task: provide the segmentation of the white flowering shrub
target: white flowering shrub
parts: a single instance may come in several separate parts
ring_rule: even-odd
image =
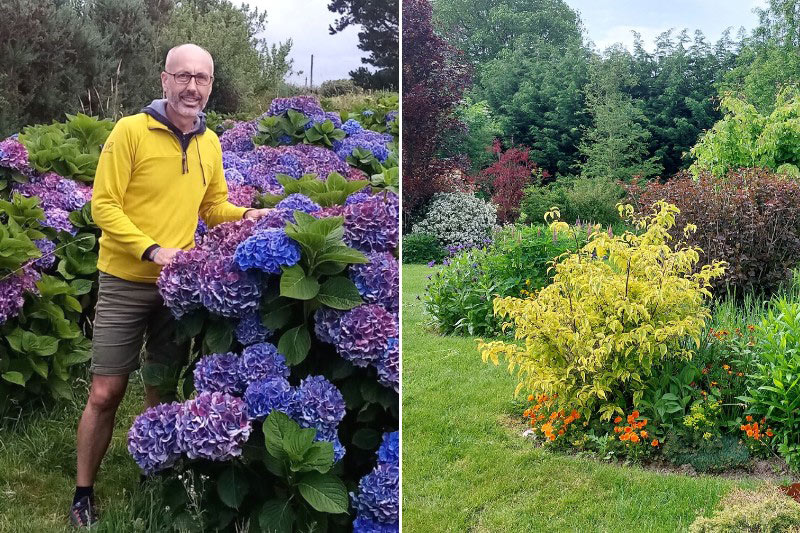
[[[443,246],[458,246],[462,245],[475,246],[490,238],[497,219],[497,207],[490,202],[485,201],[471,193],[454,192],[435,194],[428,206],[423,220],[413,226],[413,233],[427,233],[435,236]]]

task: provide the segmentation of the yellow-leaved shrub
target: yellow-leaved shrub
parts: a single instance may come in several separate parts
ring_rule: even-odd
[[[632,206],[619,206],[620,213],[634,222],[639,231],[616,236],[599,231],[593,233],[588,243],[579,250],[562,255],[553,262],[555,273],[553,283],[527,298],[494,298],[494,313],[510,320],[505,326],[514,328],[516,342],[477,340],[483,359],[498,365],[502,358],[508,362],[510,372],[518,374],[519,382],[516,393],[522,390],[558,396],[560,403],[574,406],[587,418],[599,413],[603,420],[623,411],[624,402],[632,397],[635,406],[641,399],[643,384],[651,374],[654,364],[666,359],[689,358],[694,354],[686,340],[691,338],[699,347],[699,337],[710,312],[704,303],[710,296],[708,281],[723,274],[725,263],[715,262],[697,269],[700,248],[681,245],[670,246],[670,230],[679,211],[674,205],[659,201],[651,214],[634,219]],[[545,218],[552,221],[551,228],[557,231],[570,230],[568,225],[557,220],[558,211],[551,211]],[[690,225],[684,229],[685,234],[696,229]]]

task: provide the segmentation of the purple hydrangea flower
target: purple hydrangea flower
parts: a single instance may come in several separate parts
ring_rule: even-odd
[[[389,252],[378,253],[366,254],[371,263],[363,264],[355,264],[350,267],[350,276],[366,303],[376,303],[381,305],[392,313],[399,313],[399,266],[397,261]]]
[[[242,219],[237,221],[220,224],[210,229],[206,234],[203,239],[200,247],[208,251],[210,255],[221,256],[233,256],[238,245],[252,235],[256,227],[256,221],[252,219]]]
[[[400,449],[399,436],[399,432],[397,431],[384,433],[381,445],[378,451],[378,463],[389,464],[399,466]]]
[[[40,274],[33,268],[33,264],[24,267],[18,272],[0,280],[0,324],[4,323],[10,318],[17,316],[24,305],[24,294],[29,293],[39,295],[36,283],[40,278]]]
[[[393,122],[397,120],[398,115],[397,111],[389,111],[385,116],[385,123],[387,126]]]
[[[297,145],[272,147],[268,146],[257,147],[253,152],[246,154],[246,158],[251,167],[241,173],[245,176],[246,182],[266,192],[282,195],[283,189],[274,177],[278,174],[285,174],[297,179],[306,174],[315,174],[325,179],[331,172],[338,172],[343,175],[347,174],[350,167],[344,162],[332,151],[326,148],[314,145],[298,144]]]
[[[69,212],[58,208],[53,208],[45,210],[45,220],[41,222],[42,226],[51,228],[60,231],[64,231],[74,235],[77,233],[77,228],[75,228],[69,220]]]
[[[335,128],[341,129],[343,125],[339,113],[331,111],[332,112],[325,112],[325,118],[333,123]]]
[[[294,266],[301,258],[299,245],[287,236],[284,229],[264,229],[250,237],[237,247],[234,257],[236,263],[242,270],[256,269],[273,274],[281,274],[281,266]]]
[[[33,170],[30,166],[28,160],[28,154],[26,148],[17,138],[12,136],[0,142],[0,167],[9,168],[28,176],[33,175]]]
[[[295,193],[288,196],[282,200],[276,205],[276,209],[298,210],[307,213],[312,213],[321,210],[321,207],[307,196],[299,193]]]
[[[294,211],[287,209],[271,209],[266,215],[259,218],[256,223],[256,230],[260,231],[261,230],[273,228],[274,229],[284,229],[287,222],[294,222]]]
[[[317,337],[321,342],[335,344],[338,340],[340,332],[340,327],[339,323],[344,313],[345,312],[325,307],[321,307],[315,313],[314,317],[315,325],[314,330]]]
[[[345,206],[344,210],[345,220],[345,243],[365,253],[391,251],[397,247],[399,235],[399,209],[396,196],[390,192],[373,196],[362,202]]]
[[[383,356],[389,346],[388,339],[398,336],[398,325],[396,317],[377,304],[366,304],[357,307],[345,313],[339,323],[341,329],[335,343],[338,353],[357,366],[364,367],[378,362]]]
[[[261,294],[261,285],[258,275],[253,273],[240,271],[229,257],[209,257],[202,266],[200,280],[200,294],[203,305],[210,311],[215,314],[227,317],[240,317],[258,308]]]
[[[39,239],[34,242],[42,254],[41,258],[35,261],[35,265],[42,270],[47,270],[55,264],[57,258],[53,253],[56,247],[55,243],[46,238],[44,239]]]
[[[210,255],[204,250],[195,248],[191,250],[179,252],[171,262],[163,267],[157,281],[157,286],[165,304],[176,318],[180,318],[186,314],[202,306],[201,289],[200,283],[202,267]]]
[[[91,198],[91,188],[85,185],[59,175],[54,172],[48,172],[40,175],[33,175],[28,183],[15,183],[12,189],[26,197],[39,197],[40,205],[46,212],[56,209],[68,212],[79,209]]]
[[[368,150],[373,154],[376,159],[382,163],[386,161],[390,154],[388,144],[393,141],[393,137],[387,134],[383,134],[369,130],[365,130],[349,136],[342,140],[335,143],[334,148],[338,156],[344,161],[350,156],[355,149]]]
[[[239,356],[232,352],[206,355],[199,360],[194,370],[194,384],[197,392],[224,392],[239,395],[244,388],[239,373]]]
[[[259,193],[256,188],[249,185],[243,185],[241,186],[229,186],[228,197],[229,202],[237,206],[249,208],[253,206],[254,197]]]
[[[377,370],[379,383],[385,386],[393,388],[395,392],[399,392],[399,342],[397,338],[389,338],[387,348],[382,357],[376,361],[375,366]]]
[[[298,97],[280,98],[273,99],[266,114],[268,116],[276,116],[285,114],[290,109],[301,113],[310,118],[317,117],[325,117],[325,112],[317,99],[311,96],[296,96]]]
[[[290,371],[286,364],[284,356],[278,352],[276,347],[272,343],[262,342],[245,348],[239,361],[239,378],[244,384],[259,380],[274,377],[280,377],[289,378]]]
[[[358,515],[353,523],[353,533],[395,533],[399,532],[399,522],[388,524],[374,521],[362,515]]]
[[[349,119],[342,125],[341,129],[345,131],[349,135],[354,135],[362,132],[364,129],[360,122],[354,119]]]
[[[202,219],[198,219],[198,224],[196,229],[194,238],[197,245],[202,242],[203,238],[208,231],[208,227]]]
[[[332,383],[322,376],[307,376],[295,390],[295,394],[290,406],[289,416],[304,428],[314,428],[318,430],[318,436],[326,440],[333,440],[338,425],[345,416],[345,404],[342,394]]]
[[[245,346],[263,342],[274,333],[264,326],[261,320],[259,312],[251,312],[241,317],[235,329],[235,335],[238,342]]]
[[[229,193],[231,187],[239,187],[247,184],[243,175],[238,169],[234,168],[226,168],[224,171],[225,179],[229,189]]]
[[[226,179],[228,178],[228,170],[236,170],[238,173],[243,175],[248,165],[247,161],[234,152],[228,151],[223,151],[222,156],[223,167],[225,171]]]
[[[373,471],[363,477],[359,483],[359,493],[354,500],[358,515],[376,522],[388,524],[396,523],[399,518],[399,469],[398,465],[378,464]]]
[[[350,205],[362,202],[368,200],[372,195],[366,192],[360,191],[361,192],[354,193],[348,196],[345,201],[345,205]]]
[[[179,446],[192,459],[199,458],[220,461],[224,461],[241,455],[243,445],[247,440],[252,429],[247,414],[246,404],[240,398],[219,392],[202,392],[195,398],[186,402],[178,418],[177,426]]]
[[[254,381],[248,386],[244,394],[244,399],[248,408],[248,414],[252,420],[262,420],[268,416],[274,409],[285,413],[289,412],[291,402],[294,396],[294,391],[285,377],[279,376],[273,376],[271,377]]]
[[[181,456],[181,452],[176,425],[182,408],[182,404],[174,402],[169,404],[160,404],[147,410],[136,418],[128,433],[128,450],[138,465],[147,475],[173,466]]]
[[[254,146],[252,138],[258,131],[257,125],[251,122],[241,122],[236,124],[233,128],[226,130],[219,139],[223,151],[244,152],[253,150]]]

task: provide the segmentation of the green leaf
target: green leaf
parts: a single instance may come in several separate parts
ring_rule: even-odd
[[[306,428],[288,432],[283,439],[283,447],[286,451],[291,459],[296,462],[301,461],[306,453],[312,446],[316,434],[316,430],[312,428]]]
[[[348,278],[340,276],[330,278],[324,282],[320,288],[317,298],[320,303],[337,310],[349,310],[363,303],[363,300],[355,284]]]
[[[377,448],[381,440],[381,434],[376,430],[369,428],[361,428],[353,434],[352,442],[355,446],[364,450],[373,450]]]
[[[307,356],[311,346],[311,341],[309,332],[305,324],[300,325],[287,331],[281,336],[278,345],[278,352],[284,355],[286,362],[289,366],[293,366],[302,362]]]
[[[318,219],[309,214],[302,211],[295,211],[294,216],[295,220],[300,227],[304,229],[310,225]]]
[[[268,307],[270,310],[262,315],[262,322],[264,326],[273,331],[277,330],[285,326],[291,319],[293,315],[295,306],[299,305],[297,301],[290,299],[281,297]]]
[[[22,342],[23,334],[23,330],[17,326],[16,328],[6,335],[5,338],[13,350],[20,353],[23,353]]]
[[[314,298],[319,291],[320,287],[319,283],[315,278],[308,276],[300,265],[294,265],[290,267],[282,267],[283,271],[280,281],[280,292],[281,296],[303,300],[309,300]]]
[[[35,359],[31,357],[27,357],[25,360],[31,369],[43,378],[48,380],[49,374],[49,368],[47,362],[40,359]]]
[[[233,332],[232,325],[227,322],[211,322],[204,337],[204,342],[207,349],[208,353],[224,353],[228,351],[233,341]]]
[[[48,383],[52,396],[56,399],[63,399],[68,400],[72,399],[72,391],[68,383],[54,375],[51,375],[48,379]]]
[[[343,482],[335,475],[328,473],[324,474],[317,472],[311,472],[302,477],[297,486],[300,493],[307,502],[317,511],[334,514],[347,513],[349,501],[346,488]]]
[[[75,295],[78,296],[82,295],[87,294],[92,290],[93,284],[92,280],[86,279],[76,279],[70,284],[73,289]]]
[[[321,264],[318,264],[315,268],[315,272],[320,275],[332,276],[339,274],[345,270],[349,266],[345,263],[329,261]]]
[[[292,533],[292,526],[295,519],[294,512],[288,499],[272,499],[266,501],[262,507],[259,516],[259,523],[261,530],[267,533]]]
[[[284,448],[284,437],[297,428],[300,427],[284,413],[274,409],[267,417],[264,423],[263,428],[266,448],[269,454],[278,459],[287,459],[288,456]]]
[[[334,450],[333,443],[326,441],[320,441],[314,443],[306,452],[302,462],[303,468],[300,470],[305,471],[315,470],[321,473],[327,473],[333,465],[334,461]]]
[[[10,371],[2,374],[1,376],[4,380],[9,382],[21,386],[25,387],[25,380],[22,373],[14,371]]]
[[[37,335],[31,332],[25,331],[22,338],[22,347],[24,352],[29,353],[33,353],[40,356],[49,356],[54,354],[58,348],[58,339],[44,335]]]
[[[265,453],[261,460],[269,472],[280,478],[287,478],[289,473],[286,461],[286,457],[282,459],[274,456],[269,453]]]
[[[228,467],[219,478],[217,484],[217,491],[220,498],[224,504],[231,508],[238,509],[245,497],[249,491],[249,483],[245,475],[234,467]]]
[[[328,249],[317,258],[318,263],[330,261],[359,264],[365,264],[369,263],[369,259],[361,252],[353,248],[339,244]]]

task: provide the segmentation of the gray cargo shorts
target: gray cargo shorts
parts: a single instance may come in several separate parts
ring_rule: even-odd
[[[178,344],[175,340],[177,322],[165,305],[155,284],[128,281],[100,271],[99,276],[99,290],[93,331],[91,373],[101,375],[128,375],[140,367],[140,355],[143,343],[145,347],[145,363],[159,363],[178,370],[188,361],[189,342]]]

